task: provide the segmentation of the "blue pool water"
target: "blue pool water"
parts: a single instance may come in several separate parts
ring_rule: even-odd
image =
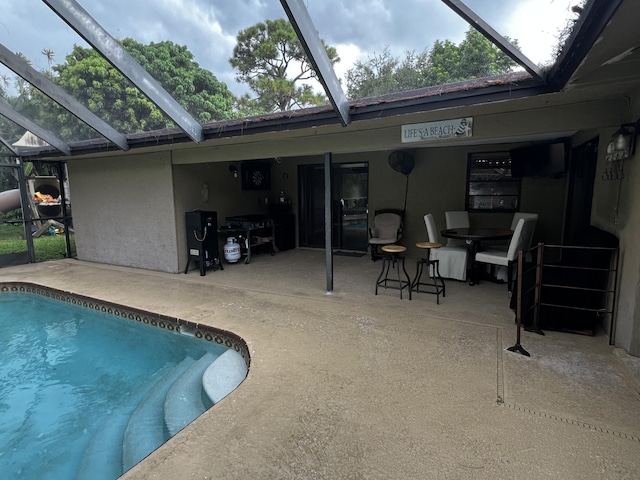
[[[122,425],[126,425],[134,407],[160,379],[187,358],[198,359],[207,354],[215,357],[226,351],[227,347],[200,339],[32,293],[9,292],[0,294],[0,477],[4,480],[105,478],[106,464],[113,465],[110,455],[119,459],[122,454]],[[133,436],[133,442],[138,444],[145,441]],[[107,479],[119,476],[107,473]],[[165,430],[163,441],[170,437]]]

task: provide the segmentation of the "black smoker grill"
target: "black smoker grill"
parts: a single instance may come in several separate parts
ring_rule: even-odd
[[[199,267],[201,276],[205,276],[205,271],[207,267],[219,268],[223,270],[222,262],[220,260],[218,241],[217,212],[213,211],[204,211],[197,210],[185,213],[186,233],[187,241],[188,259],[184,274],[188,272],[189,266],[192,259]]]

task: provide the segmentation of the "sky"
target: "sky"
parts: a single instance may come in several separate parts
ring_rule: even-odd
[[[142,43],[170,40],[177,44],[187,46],[200,66],[209,70],[236,95],[247,93],[246,86],[235,82],[235,73],[229,63],[238,32],[266,19],[287,18],[279,0],[78,0],[79,4],[115,38],[131,37]],[[341,80],[357,60],[364,61],[388,48],[395,57],[403,57],[407,51],[422,52],[438,40],[449,40],[459,44],[469,25],[440,0],[305,0],[305,4],[321,37],[327,44],[336,47],[341,60],[335,70]],[[569,8],[580,0],[464,0],[466,4],[502,35],[517,39],[523,53],[535,64],[550,64],[559,33],[573,15]],[[54,63],[61,63],[75,44],[88,45],[41,0],[0,0],[0,43],[13,52],[20,52],[30,59],[33,67],[40,70],[48,68],[47,59],[41,52],[45,49],[54,51]],[[0,64],[0,75],[13,74]]]

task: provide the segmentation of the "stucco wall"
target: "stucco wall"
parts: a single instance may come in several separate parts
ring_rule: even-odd
[[[415,167],[409,176],[403,244],[407,246],[410,254],[421,255],[414,243],[427,239],[423,217],[427,213],[432,213],[439,228],[445,228],[445,210],[465,210],[467,153],[481,151],[477,146],[456,148],[428,148],[415,150]],[[566,178],[559,179],[525,178],[522,182],[522,211],[537,212],[540,216],[534,242],[560,243],[563,218],[562,212],[566,194]],[[371,225],[374,211],[381,208],[403,208],[407,177],[391,169],[388,163],[388,151],[349,154],[338,154],[333,156],[333,163],[350,163],[369,162],[369,223]],[[295,209],[297,202],[297,166],[304,164],[321,164],[324,158],[316,156],[284,159],[282,163],[273,165],[273,195],[283,189],[292,200]],[[472,213],[471,220],[472,224],[498,226],[510,226],[512,213]],[[501,146],[497,149],[508,150],[512,146]]]
[[[618,284],[618,302],[616,316],[615,344],[634,355],[640,355],[640,313],[637,308],[640,297],[640,182],[640,151],[636,150],[635,156],[624,161],[624,178],[606,181],[601,178],[606,166],[605,156],[607,144],[616,128],[601,130],[597,171],[594,192],[592,214],[592,224],[602,229],[615,234],[620,239],[620,254]]]
[[[242,169],[242,162],[222,162],[200,163],[202,157],[211,156],[211,149],[199,148],[194,150],[178,151],[121,158],[96,159],[70,162],[70,176],[74,200],[74,216],[79,227],[77,231],[78,257],[86,260],[172,272],[183,272],[187,259],[184,213],[195,209],[217,211],[219,226],[230,215],[267,214],[269,202],[274,202],[282,189],[290,200],[297,218],[298,190],[297,165],[323,163],[323,156],[286,158],[279,162],[271,158],[271,190],[242,190],[240,177],[235,178],[229,170],[230,164]],[[444,211],[465,209],[466,170],[468,152],[483,151],[476,147],[424,148],[415,150],[415,166],[408,178],[408,192],[403,243],[408,246],[410,254],[420,255],[415,243],[426,239],[423,217],[425,213],[433,213],[439,228],[444,228]],[[522,185],[522,211],[538,212],[540,216],[534,241],[559,242],[562,224],[562,209],[565,192],[565,179],[538,179],[524,178]],[[333,163],[369,162],[369,204],[370,220],[377,208],[403,208],[407,177],[391,169],[387,161],[389,151],[334,155]],[[510,225],[512,213],[471,214],[472,224],[506,226]],[[503,145],[484,150],[508,150],[512,145]],[[205,184],[208,196],[202,195]]]
[[[420,251],[415,247],[415,243],[426,240],[426,230],[423,218],[426,213],[433,213],[438,229],[445,229],[445,212],[449,210],[465,210],[467,159],[469,153],[485,151],[508,151],[512,146],[505,145],[492,147],[428,148],[415,150],[415,166],[409,177],[404,237],[403,242],[412,254],[419,255]],[[533,242],[543,241],[549,243],[560,242],[563,218],[562,214],[566,193],[566,178],[557,179],[543,178],[522,178],[521,211],[535,212],[540,215]],[[370,219],[375,209],[384,207],[403,208],[406,177],[390,168],[387,161],[388,152],[377,152],[374,154],[358,155],[359,160],[367,158],[370,162]],[[508,227],[511,223],[513,213],[470,213],[471,225],[480,225]],[[345,160],[346,155],[338,157],[341,161]]]
[[[71,193],[73,191],[73,214],[78,258],[82,260],[168,272],[178,272],[175,214],[170,152],[143,155],[131,155],[120,158],[69,160],[68,164]]]
[[[228,216],[247,214],[267,214],[266,197],[269,202],[275,201],[281,189],[291,201],[297,219],[298,189],[297,173],[299,165],[322,164],[323,156],[286,158],[279,162],[271,160],[272,189],[268,191],[247,191],[241,189],[241,182],[229,172],[229,164],[241,168],[241,162],[181,164],[174,166],[174,178],[180,264],[186,263],[186,251],[184,245],[184,212],[196,209],[217,211],[219,224]],[[423,218],[425,213],[433,213],[439,228],[444,228],[444,212],[448,210],[465,210],[467,154],[482,150],[474,147],[455,148],[428,148],[415,150],[415,166],[409,177],[404,236],[403,242],[413,254],[420,255],[414,243],[425,240],[426,234]],[[525,178],[522,182],[522,211],[537,212],[540,216],[534,242],[560,243],[566,185],[566,178],[554,179]],[[376,208],[403,208],[407,177],[391,169],[387,161],[389,151],[333,155],[333,163],[348,163],[369,162],[369,208],[370,224]],[[471,223],[495,226],[510,226],[512,213],[471,214]],[[204,182],[209,186],[209,199],[205,202],[201,196],[201,187]],[[512,146],[506,145],[490,149],[508,150]],[[198,154],[207,155],[206,149]],[[174,160],[180,154],[174,152]]]

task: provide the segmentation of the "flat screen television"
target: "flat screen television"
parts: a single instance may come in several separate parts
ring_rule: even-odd
[[[531,146],[517,148],[510,151],[512,176],[517,178],[526,177],[534,177],[555,178],[560,177],[565,173],[568,155],[568,143],[563,141],[558,142],[539,144]]]

